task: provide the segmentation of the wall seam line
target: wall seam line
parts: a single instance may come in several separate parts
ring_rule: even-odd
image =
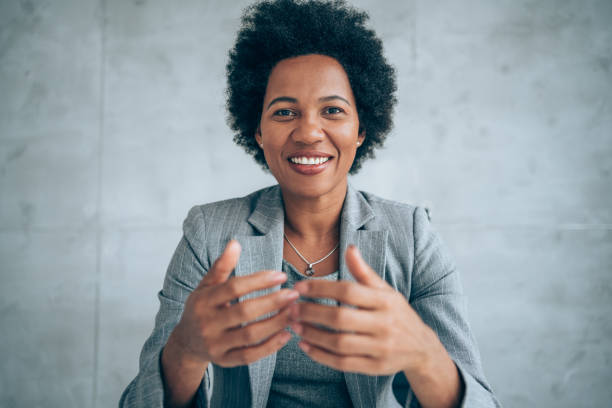
[[[102,222],[101,218],[102,204],[103,157],[105,118],[105,84],[106,62],[106,0],[100,0],[100,71],[99,84],[100,88],[99,103],[98,155],[97,166],[96,229],[96,261],[94,299],[94,325],[93,370],[92,407],[96,408],[97,404],[99,369],[100,302],[102,234]]]

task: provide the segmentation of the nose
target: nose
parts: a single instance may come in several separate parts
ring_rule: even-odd
[[[303,115],[297,122],[297,126],[294,130],[292,136],[293,140],[297,143],[312,144],[322,141],[324,139],[325,135],[321,122],[316,115]]]

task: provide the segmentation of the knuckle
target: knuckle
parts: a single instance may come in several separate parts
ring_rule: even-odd
[[[216,259],[211,268],[211,273],[212,271],[213,275],[225,269],[226,263],[223,257],[223,255],[220,256],[220,257]]]
[[[344,307],[339,307],[333,314],[332,318],[332,322],[337,325],[341,324],[344,321],[349,317],[349,313],[348,309]]]
[[[242,340],[247,344],[251,344],[256,342],[257,338],[255,331],[252,327],[245,327],[242,332]]]
[[[248,308],[242,303],[240,303],[235,306],[236,307],[235,312],[237,317],[243,322],[247,321],[249,318],[249,313]]]
[[[281,290],[274,293],[273,304],[276,306],[280,306],[286,303],[288,299],[289,291],[283,290]]]
[[[344,282],[344,283],[341,289],[341,293],[346,297],[350,298],[356,295],[355,291],[355,287],[347,282]]]
[[[348,349],[348,344],[349,340],[346,334],[341,334],[337,336],[336,336],[334,342],[333,340],[333,345],[336,349],[343,350]]]
[[[380,349],[380,355],[384,358],[388,358],[392,356],[392,346],[390,341],[388,340],[382,342]]]
[[[289,315],[286,313],[277,313],[275,316],[270,319],[269,323],[269,327],[274,329],[278,329],[282,327],[286,326],[289,321]]]
[[[221,347],[216,345],[213,345],[209,347],[208,353],[213,361],[221,358],[223,354]]]
[[[218,269],[220,267],[221,259],[223,258],[219,257],[213,263],[213,264],[210,269],[209,273],[211,272],[215,273],[213,272]]]
[[[388,325],[384,324],[382,324],[379,329],[379,336],[383,338],[384,339],[388,338],[390,335],[390,329]]]
[[[384,368],[384,365],[381,360],[378,360],[370,362],[370,370],[371,370],[376,374],[381,374]]]
[[[251,362],[250,355],[251,353],[245,350],[245,351],[240,352],[237,357],[237,359],[239,363],[239,365],[246,365],[250,363]]]
[[[236,298],[240,296],[239,287],[239,286],[236,280],[233,279],[227,282],[227,291],[229,295],[233,298]]]
[[[350,367],[349,366],[349,361],[345,358],[338,358],[336,365],[337,365],[341,372],[342,371],[349,371]]]
[[[381,318],[380,322],[382,327],[381,326],[381,331],[383,335],[387,336],[391,333],[393,326],[393,319],[389,316],[385,316]]]
[[[392,296],[383,296],[381,299],[381,303],[382,307],[386,309],[390,309],[393,303]]]
[[[204,339],[208,339],[211,335],[211,330],[209,326],[207,325],[203,325],[201,326],[200,327],[200,336]]]
[[[187,300],[185,309],[189,309],[197,311],[200,311],[206,308],[207,304],[206,298],[201,297],[193,294],[196,292],[192,292],[192,293]]]

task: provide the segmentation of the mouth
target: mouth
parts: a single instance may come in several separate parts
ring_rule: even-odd
[[[298,173],[304,175],[315,175],[324,171],[330,164],[334,157],[328,154],[320,152],[299,152],[292,155],[287,159],[291,168]]]
[[[290,163],[305,165],[318,165],[326,162],[330,160],[332,158],[330,157],[316,157],[298,156],[289,158]]]

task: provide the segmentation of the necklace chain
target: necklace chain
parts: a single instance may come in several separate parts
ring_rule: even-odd
[[[284,232],[284,237],[296,253],[308,266],[305,272],[307,276],[313,276],[315,272],[313,266],[323,261],[329,257],[339,247],[339,243],[326,255],[322,258],[314,262],[308,261],[298,250],[289,239]]]

